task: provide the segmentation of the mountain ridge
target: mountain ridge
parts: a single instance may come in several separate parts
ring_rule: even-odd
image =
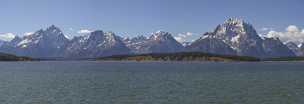
[[[302,50],[291,46],[293,45],[283,44],[280,39],[272,38],[261,38],[253,26],[249,23],[241,19],[235,18],[228,18],[223,24],[219,24],[214,30],[213,32],[207,32],[201,36],[201,37],[194,41],[185,45],[177,41],[170,32],[158,31],[153,33],[146,37],[142,35],[132,38],[126,38],[118,36],[112,32],[104,32],[101,30],[97,30],[83,36],[77,36],[72,39],[68,39],[59,28],[53,25],[45,29],[41,29],[32,34],[21,37],[16,36],[14,39],[9,42],[3,43],[0,48],[0,52],[10,53],[23,56],[38,57],[54,57],[77,58],[86,58],[103,57],[115,55],[136,54],[161,53],[191,52],[202,52],[214,54],[227,55],[249,56],[262,58],[267,57],[292,57],[297,55],[301,55],[299,51],[304,51],[304,45]]]

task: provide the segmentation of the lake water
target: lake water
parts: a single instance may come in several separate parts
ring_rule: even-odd
[[[294,62],[290,63],[286,62],[244,63],[204,62],[98,62],[90,61],[46,62],[0,62],[0,100],[1,104],[304,104],[304,63],[298,62]]]

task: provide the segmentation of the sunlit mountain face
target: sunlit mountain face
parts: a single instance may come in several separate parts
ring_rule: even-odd
[[[38,57],[52,57],[75,58],[89,58],[119,55],[135,54],[156,53],[194,52],[200,52],[216,54],[245,56],[262,57],[274,57],[301,56],[303,49],[291,43],[283,44],[279,38],[274,38],[260,37],[252,24],[238,18],[228,18],[224,23],[217,26],[213,32],[206,32],[193,42],[188,42],[186,45],[177,41],[170,32],[158,31],[147,36],[142,35],[132,38],[121,37],[112,32],[104,32],[100,30],[94,31],[82,36],[77,36],[72,39],[68,39],[60,29],[53,25],[44,30],[41,29],[31,34],[21,37],[16,36],[14,39],[9,42],[2,43],[0,50],[3,52],[25,56]]]

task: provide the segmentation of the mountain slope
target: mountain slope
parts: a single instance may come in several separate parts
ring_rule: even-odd
[[[130,51],[123,42],[120,37],[116,36],[115,34],[111,32],[107,32],[105,33],[102,31],[95,31],[86,36],[82,36],[74,38],[67,46],[66,53],[65,51],[66,57],[73,58],[88,58],[95,57],[108,56],[115,55],[130,54]]]
[[[229,18],[224,23],[217,26],[213,32],[208,32],[195,41],[183,45],[175,40],[171,34],[167,32],[160,31],[153,33],[149,37],[141,36],[129,39],[117,36],[111,32],[96,31],[84,36],[75,37],[71,40],[67,39],[60,29],[53,25],[44,30],[42,29],[32,34],[21,37],[16,36],[14,39],[9,42],[4,42],[0,48],[0,52],[9,53],[24,56],[28,56],[36,58],[47,58],[49,57],[54,58],[58,57],[65,58],[90,58],[108,56],[117,55],[134,54],[157,53],[195,52],[202,52],[215,54],[228,55],[250,56],[263,58],[272,57],[291,57],[296,55],[300,56],[304,56],[304,45],[301,47],[294,46],[293,44],[283,44],[279,39],[273,38],[261,38],[257,33],[253,26],[247,22],[237,18]]]
[[[24,56],[39,57],[62,57],[65,47],[69,40],[65,37],[61,30],[53,25],[52,25],[45,30],[41,29],[30,35],[25,36],[21,38],[17,37],[16,37],[10,42],[2,46],[1,49],[2,51],[15,54]]]
[[[267,55],[271,55],[271,57],[284,57],[295,56],[295,53],[291,50],[285,45],[277,38],[265,38],[263,41],[263,45],[264,51],[265,51]]]
[[[287,44],[286,42],[286,46],[296,54],[296,56],[304,56],[304,47],[303,43],[299,45],[299,46],[292,42],[288,42]]]
[[[216,38],[219,39],[223,40],[225,43],[232,47],[236,51],[238,55],[246,56],[250,56],[261,57],[265,56],[266,54],[263,49],[262,45],[262,41],[263,41],[258,35],[256,31],[251,24],[247,23],[240,19],[234,18],[228,18],[230,19],[226,20],[224,24],[219,25],[211,35]]]
[[[170,33],[161,31],[159,31],[154,33],[148,38],[147,38],[143,36],[136,37],[132,39],[126,40],[125,41],[125,42],[127,45],[132,51],[133,52],[137,54],[146,53],[163,53],[178,52],[182,51],[184,47],[183,46],[183,45],[176,41]]]
[[[207,33],[193,44],[189,46],[188,47],[193,50],[194,49],[199,49],[202,51],[213,52],[211,53],[218,54],[230,54],[235,55],[231,51],[231,49],[236,52],[236,55],[243,56],[264,57],[268,57],[289,56],[294,56],[293,52],[288,48],[279,40],[265,39],[265,40],[260,37],[252,25],[246,22],[241,19],[235,18],[230,18],[223,23],[225,24],[222,24],[218,25],[214,31],[214,32]],[[211,44],[210,41],[209,43],[210,39],[214,40]],[[200,49],[200,47],[209,47],[207,48],[202,48]],[[277,45],[272,45],[272,44],[276,44]],[[216,45],[218,46],[213,46]]]
[[[194,52],[198,52],[211,53],[225,55],[236,55],[236,51],[235,51],[227,44],[221,40],[216,38],[213,38],[211,34],[213,33],[206,33],[204,36],[190,44],[190,45],[186,47],[186,50],[192,52],[190,51]]]

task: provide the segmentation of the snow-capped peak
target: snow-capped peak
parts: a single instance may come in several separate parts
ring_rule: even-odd
[[[56,35],[61,34],[62,34],[62,32],[59,28],[54,25],[52,25],[45,30],[45,31],[50,34],[58,34]]]
[[[104,35],[112,37],[115,35],[113,32],[105,32],[105,34]]]
[[[158,31],[154,33],[149,37],[149,39],[156,40],[164,40],[173,38],[171,34],[168,32],[160,31]]]
[[[159,30],[154,33],[156,34],[167,33],[165,31]]]
[[[45,30],[51,30],[55,31],[60,30],[59,28],[54,25],[52,25]]]
[[[138,41],[143,41],[148,39],[148,38],[142,35],[138,35],[140,36],[137,36],[129,40],[137,42]]]
[[[114,33],[112,32],[106,32],[105,35],[105,39],[109,41],[110,42],[115,42],[116,41],[116,37]]]
[[[227,19],[224,23],[225,24],[217,25],[219,26],[215,29],[214,33],[218,35],[217,37],[228,37],[230,39],[238,35],[247,35],[251,37],[257,38],[261,38],[257,35],[257,33],[253,26],[250,24],[241,19],[237,18],[231,18]]]
[[[97,31],[94,31],[90,34],[88,38],[82,38],[81,41],[83,43],[87,42],[93,46],[102,47],[108,47],[108,48],[116,45],[117,44],[123,43],[122,42],[122,37],[121,39],[118,35],[117,37],[113,32],[104,32],[100,30],[95,30]]]
[[[239,24],[243,24],[244,22],[244,20],[239,18],[230,18],[228,19],[223,23],[228,24],[234,25]]]
[[[23,36],[29,36],[34,34],[34,32],[28,32],[23,34],[25,35]]]
[[[235,51],[236,51],[238,55],[257,56],[263,56],[266,54],[264,50],[262,45],[263,41],[259,36],[256,31],[252,25],[246,22],[242,19],[236,18],[229,18],[222,24],[218,25],[214,31],[209,33],[207,33],[200,38],[201,40],[206,38],[210,38],[222,41],[222,42],[230,47]],[[250,48],[247,47],[250,46]]]
[[[22,38],[21,41],[16,44],[17,47],[25,48],[32,47],[40,47],[41,44],[41,47],[49,47],[54,48],[54,47],[59,49],[60,48],[64,46],[68,41],[68,39],[66,37],[59,28],[53,25],[44,30],[42,29],[41,29],[33,33],[29,33]]]

